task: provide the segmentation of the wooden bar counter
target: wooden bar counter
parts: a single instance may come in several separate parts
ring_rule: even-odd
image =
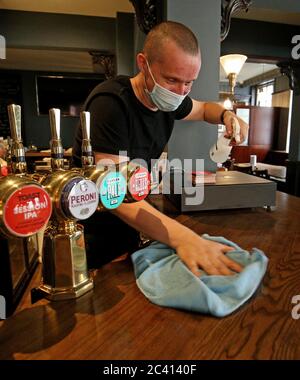
[[[131,262],[128,258],[112,262],[99,269],[95,274],[95,290],[74,301],[50,302],[44,299],[31,306],[29,289],[39,284],[40,270],[36,272],[27,291],[14,315],[0,322],[0,359],[131,359],[182,359],[186,360],[211,359],[300,359],[300,320],[292,318],[292,311],[296,305],[292,303],[292,298],[300,292],[300,198],[278,192],[276,210],[268,213],[264,208],[220,211],[185,214],[178,213],[170,202],[160,196],[151,196],[149,201],[162,211],[200,234],[221,235],[234,241],[244,248],[250,250],[253,246],[262,249],[270,259],[268,269],[262,284],[253,297],[236,312],[227,317],[219,319],[211,316],[156,306],[148,301],[137,288]]]

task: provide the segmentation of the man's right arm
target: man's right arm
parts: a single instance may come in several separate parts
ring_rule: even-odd
[[[185,264],[195,275],[199,275],[199,268],[201,268],[209,274],[216,275],[230,275],[234,271],[238,272],[242,269],[240,265],[226,257],[227,256],[223,254],[233,249],[228,246],[204,239],[191,230],[157,210],[144,200],[136,203],[123,203],[116,209],[110,211],[117,216],[130,226],[154,239],[166,244],[176,250],[177,254]],[[120,157],[116,155],[95,152],[96,162],[102,161],[106,159],[114,161],[116,163],[125,161],[126,157]]]
[[[225,253],[233,249],[231,247],[204,239],[191,230],[157,210],[145,201],[134,203],[124,203],[111,212],[120,218],[125,222],[137,230],[144,233],[153,239],[161,242],[175,249],[178,255],[185,264],[195,275],[199,275],[199,268],[212,275],[231,275],[233,271],[240,272],[242,268],[235,262],[226,257]]]

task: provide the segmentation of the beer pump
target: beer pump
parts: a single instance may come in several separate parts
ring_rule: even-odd
[[[13,104],[8,106],[8,113],[12,139],[11,150],[11,160],[7,163],[11,166],[8,171],[8,175],[4,177],[0,177],[0,244],[1,250],[0,267],[0,294],[6,297],[8,313],[12,312],[16,306],[18,300],[37,264],[37,247],[32,247],[33,242],[36,241],[36,234],[46,226],[51,215],[52,209],[51,199],[48,194],[38,182],[30,178],[26,173],[26,168],[25,153],[21,136],[21,106]]]
[[[82,154],[81,158],[82,164],[82,169],[77,169],[86,177],[95,183],[99,194],[99,200],[98,211],[112,210],[120,206],[124,200],[126,193],[126,181],[123,175],[118,171],[114,170],[114,165],[100,164],[94,166],[94,159],[90,137],[90,113],[85,111],[80,113],[80,117],[82,132]]]
[[[51,173],[35,173],[33,178],[39,178],[39,181],[50,195],[53,205],[52,215],[44,234],[44,240],[42,264],[42,282],[38,289],[32,289],[32,302],[43,297],[53,300],[76,298],[93,288],[93,282],[88,273],[87,266],[83,227],[75,221],[86,219],[92,215],[97,208],[102,211],[114,209],[120,206],[126,196],[127,201],[138,201],[147,196],[149,187],[148,171],[145,178],[144,171],[136,168],[128,170],[128,165],[116,168],[112,165],[94,165],[94,160],[90,138],[90,112],[82,112],[80,116],[83,136],[82,149],[82,167],[67,171],[63,167],[63,149],[60,137],[60,110],[52,108],[49,112],[51,131]],[[129,174],[129,187],[123,174]],[[137,174],[136,181],[132,181],[135,174]],[[125,194],[130,187],[130,195]]]
[[[60,137],[60,109],[49,109],[51,133],[51,172],[42,174],[35,173],[34,175],[50,195],[53,206],[53,210],[50,221],[44,233],[42,260],[42,281],[38,289],[32,289],[32,303],[43,297],[53,300],[77,298],[93,288],[93,281],[88,271],[86,256],[83,226],[76,221],[89,218],[94,213],[98,205],[98,192],[94,182],[86,178],[78,172],[70,170],[64,170],[63,149]]]
[[[0,227],[3,234],[7,237],[15,236],[20,237],[27,237],[33,235],[46,225],[51,215],[52,209],[50,198],[48,194],[38,182],[30,178],[26,172],[26,168],[25,153],[21,136],[21,106],[12,104],[8,106],[8,113],[12,138],[11,155],[11,173],[7,176],[0,178],[0,192],[1,196],[0,205],[1,209],[0,216]]]
[[[90,137],[90,113],[84,110],[80,115],[82,134],[82,173],[96,183],[97,188],[99,192],[100,201],[98,210],[102,211],[117,208],[123,202],[135,202],[140,201],[146,198],[150,190],[150,175],[147,169],[137,163],[131,162],[129,163],[125,162],[114,165],[103,164],[99,163],[95,167]]]

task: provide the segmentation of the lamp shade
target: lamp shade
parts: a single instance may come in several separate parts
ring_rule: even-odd
[[[230,55],[221,56],[220,58],[220,62],[227,76],[232,73],[238,75],[243,65],[247,59],[247,56],[238,54],[228,54]]]

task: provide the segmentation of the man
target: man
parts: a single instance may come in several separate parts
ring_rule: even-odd
[[[91,111],[91,138],[96,162],[103,159],[110,159],[119,162],[119,151],[128,151],[127,157],[121,157],[121,160],[141,158],[147,162],[160,156],[172,132],[175,119],[194,120],[203,120],[215,124],[223,122],[226,126],[228,136],[232,135],[232,118],[236,116],[218,104],[198,101],[187,96],[200,71],[201,63],[200,50],[195,36],[188,28],[181,24],[168,21],[155,26],[147,36],[142,53],[137,54],[137,64],[140,71],[134,78],[121,77],[101,84],[92,91],[85,104],[85,109]],[[232,249],[228,246],[205,240],[189,229],[158,211],[145,201],[123,205],[112,211],[110,217],[104,216],[102,226],[97,228],[97,224],[92,217],[85,227],[91,239],[101,232],[101,228],[105,226],[105,217],[112,229],[114,224],[111,219],[117,217],[135,230],[140,231],[154,239],[164,243],[175,249],[178,255],[188,268],[197,276],[200,268],[212,275],[228,275],[242,270],[241,266],[223,255]],[[77,131],[73,152],[75,164],[79,165],[80,161],[81,132],[80,127]],[[120,236],[123,226],[115,226],[113,241],[117,240],[125,246],[126,239],[125,235]],[[94,250],[93,255],[101,256],[107,249],[107,245],[101,250],[101,240],[97,251],[95,241],[90,246],[90,250]],[[238,119],[241,126],[241,138],[245,139],[248,127],[242,120]],[[107,233],[102,231],[102,236]]]

